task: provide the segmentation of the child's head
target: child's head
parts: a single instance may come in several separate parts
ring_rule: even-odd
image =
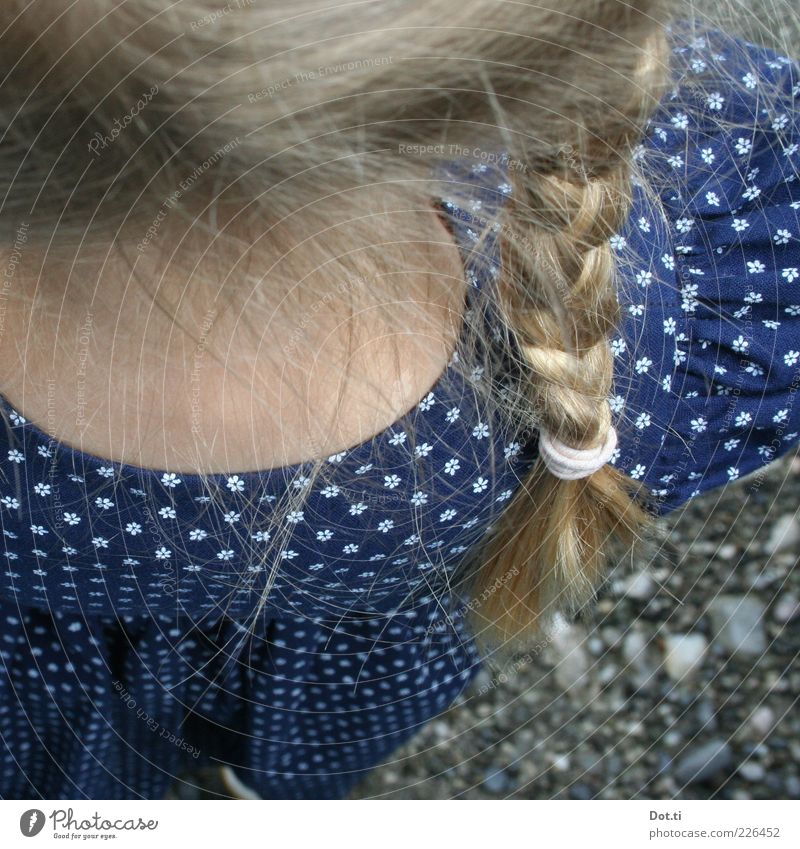
[[[388,215],[399,209],[419,209],[455,187],[444,186],[431,172],[437,161],[467,158],[478,165],[502,154],[513,196],[503,209],[480,222],[484,233],[497,232],[504,262],[495,294],[509,331],[503,343],[519,360],[526,380],[507,402],[488,390],[482,402],[521,425],[545,427],[574,448],[602,442],[609,427],[612,360],[605,336],[618,320],[609,237],[623,222],[628,207],[629,149],[662,94],[667,53],[662,28],[669,0],[547,0],[537,3],[490,0],[332,3],[194,0],[173,4],[142,0],[60,0],[34,5],[8,0],[2,10],[5,231],[13,232],[23,216],[33,221],[32,238],[68,247],[122,237],[133,253],[165,251],[160,219],[187,215],[188,226],[208,226],[208,209],[221,209],[218,225],[244,215],[248,224],[235,235],[278,245],[294,215],[305,231],[303,269],[330,263],[330,241],[313,235],[336,226],[353,249],[386,242]],[[497,586],[474,610],[479,628],[495,626],[502,640],[526,636],[542,610],[583,602],[597,582],[609,536],[632,539],[648,517],[630,496],[637,486],[608,465],[586,480],[559,481],[537,464],[474,562],[475,588]],[[407,246],[392,261],[408,260],[416,229],[411,225],[391,234]],[[222,229],[216,244],[219,255],[240,250]],[[339,273],[357,273],[340,245]]]
[[[61,209],[67,197],[74,216],[81,208],[94,211],[93,229],[111,214],[169,198],[183,183],[206,200],[224,188],[223,200],[251,199],[269,190],[268,209],[296,208],[300,198],[319,199],[323,189],[340,190],[377,180],[405,182],[404,190],[414,195],[430,189],[407,184],[410,179],[428,179],[432,161],[452,159],[452,150],[461,149],[478,162],[504,150],[516,174],[599,174],[616,166],[621,146],[635,131],[642,113],[654,104],[651,74],[661,62],[658,28],[666,0],[563,0],[535,3],[492,0],[339,3],[191,0],[170,4],[148,0],[57,0],[41,5],[12,0],[2,8],[5,146],[18,145],[17,167],[3,177],[11,183],[9,201],[36,198],[36,209]]]

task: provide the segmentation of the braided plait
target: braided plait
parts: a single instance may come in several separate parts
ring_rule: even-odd
[[[587,146],[564,146],[570,157],[558,157],[547,174],[520,168],[511,178],[513,193],[501,239],[503,270],[496,290],[499,306],[520,353],[524,388],[537,428],[575,449],[592,449],[604,443],[612,423],[609,401],[613,378],[613,358],[608,337],[621,316],[615,288],[615,263],[609,238],[623,226],[631,206],[631,146],[642,123],[632,101],[628,129],[603,147],[603,166],[593,172]],[[603,575],[611,543],[634,544],[652,520],[641,485],[608,464],[584,479],[564,480],[554,477],[539,458],[499,519],[480,556],[477,586],[492,586],[498,589],[470,608],[473,632],[485,649],[525,648],[539,638],[556,612],[577,610],[590,600]],[[641,89],[652,94],[652,85]]]

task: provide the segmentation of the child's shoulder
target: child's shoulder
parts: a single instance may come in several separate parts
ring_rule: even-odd
[[[674,84],[651,121],[636,157],[640,164],[631,218],[612,243],[621,256],[620,298],[624,320],[611,344],[615,359],[615,389],[610,401],[618,418],[619,448],[613,464],[648,486],[662,513],[678,507],[690,498],[748,474],[787,452],[800,437],[800,406],[793,401],[800,378],[800,70],[790,59],[722,33],[679,30],[672,33]]]
[[[798,72],[797,59],[781,53],[779,49],[756,44],[740,36],[693,21],[678,21],[667,27],[668,40],[671,50],[671,66],[678,83],[685,84],[691,81],[714,80],[721,83],[743,83],[745,92],[753,92],[763,83],[786,89],[793,96],[797,96],[797,91],[791,91],[798,82]]]
[[[671,30],[672,58],[672,86],[646,127],[645,137],[636,152],[641,187],[646,186],[669,224],[677,257],[692,255],[710,261],[712,273],[718,269],[719,258],[735,244],[756,250],[770,243],[767,222],[773,227],[782,217],[794,225],[800,197],[800,65],[788,57],[717,30],[698,30],[682,23]]]
[[[761,47],[738,37],[713,29],[700,29],[687,23],[679,23],[669,29],[671,85],[660,106],[648,123],[644,142],[637,151],[637,157],[645,159],[652,169],[672,169],[691,184],[703,179],[711,167],[715,172],[727,168],[736,174],[756,157],[762,157],[760,172],[766,167],[775,182],[788,178],[797,170],[800,133],[800,64],[772,49]]]

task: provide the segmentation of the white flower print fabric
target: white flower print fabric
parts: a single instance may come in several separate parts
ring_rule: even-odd
[[[796,62],[714,31],[691,33],[678,28],[673,34],[675,85],[652,120],[635,156],[645,180],[634,188],[634,209],[623,231],[611,241],[623,269],[618,293],[625,321],[610,343],[615,357],[615,389],[610,401],[620,439],[611,463],[644,484],[657,512],[662,516],[700,494],[751,473],[787,452],[800,438],[800,405],[795,401],[800,379],[800,169],[800,78]]]
[[[265,798],[339,798],[431,718],[448,707],[479,669],[479,660],[463,624],[463,600],[447,591],[448,579],[502,511],[536,458],[536,436],[526,441],[479,413],[468,383],[483,379],[479,366],[465,380],[451,365],[411,413],[414,441],[394,425],[365,444],[328,458],[332,476],[286,517],[287,541],[267,565],[252,555],[275,533],[263,520],[288,487],[305,487],[304,465],[206,478],[114,464],[56,443],[0,397],[8,421],[0,447],[0,506],[4,567],[0,588],[0,795],[4,798],[162,798],[173,777],[200,764],[228,763]],[[800,409],[794,402],[800,362],[800,186],[797,181],[799,72],[788,60],[717,33],[674,32],[676,86],[653,118],[636,156],[643,178],[626,226],[610,240],[620,262],[621,325],[609,340],[616,373],[610,403],[620,438],[612,463],[645,485],[660,515],[774,460],[799,440]],[[442,201],[462,253],[475,310],[498,271],[491,244],[476,255],[474,218],[510,193],[502,171],[475,163],[453,163],[453,179],[472,202]],[[273,565],[275,581],[263,601]]]

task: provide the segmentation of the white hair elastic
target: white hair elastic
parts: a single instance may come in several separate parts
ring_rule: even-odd
[[[584,450],[572,448],[561,442],[542,429],[539,434],[539,454],[550,472],[557,477],[564,480],[573,480],[587,477],[597,471],[609,461],[617,445],[617,434],[615,429],[612,425],[609,429],[605,442],[598,447]]]

